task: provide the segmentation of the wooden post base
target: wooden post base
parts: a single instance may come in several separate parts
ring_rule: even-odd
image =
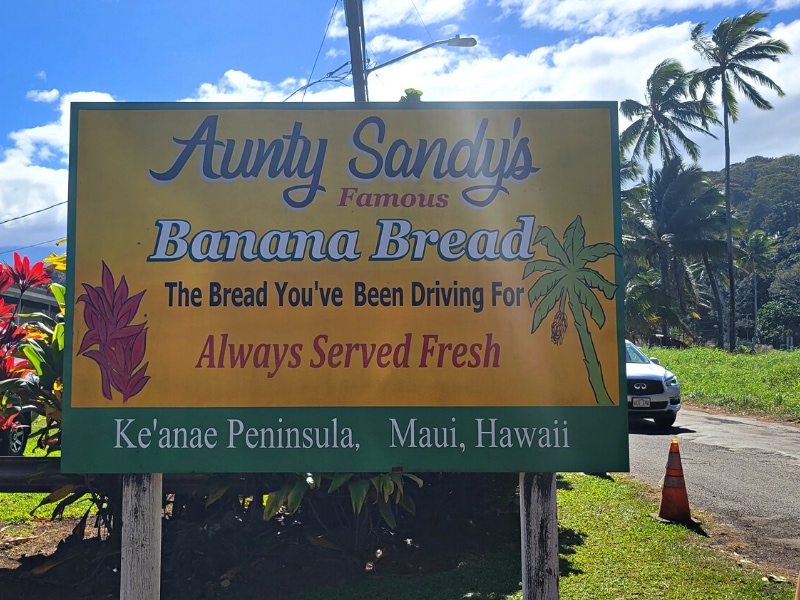
[[[162,474],[127,474],[123,476],[122,495],[122,519],[120,600],[160,600],[160,593],[162,522]]]

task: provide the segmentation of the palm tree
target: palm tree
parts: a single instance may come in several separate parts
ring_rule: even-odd
[[[680,328],[685,330],[682,320],[675,307],[673,298],[663,292],[657,280],[657,273],[653,270],[638,273],[626,279],[625,290],[625,326],[626,336],[635,341],[638,336],[649,337],[661,330],[665,323],[672,327]]]
[[[738,243],[738,249],[740,268],[745,272],[753,277],[754,309],[754,341],[758,343],[758,304],[757,283],[758,271],[765,272],[773,265],[773,258],[776,252],[776,240],[760,230],[755,230]]]
[[[628,98],[619,105],[622,114],[633,121],[620,136],[620,144],[623,150],[633,148],[631,159],[642,157],[649,160],[658,148],[664,162],[677,155],[681,146],[695,163],[700,158],[700,150],[697,144],[685,135],[684,130],[713,136],[708,130],[708,124],[718,122],[712,105],[705,99],[690,98],[690,83],[695,76],[695,72],[686,72],[678,61],[668,58],[657,65],[646,84],[645,104]]]
[[[779,61],[779,56],[790,53],[789,47],[784,41],[771,38],[766,30],[755,28],[769,14],[762,12],[750,11],[742,16],[724,19],[715,27],[711,36],[704,32],[705,23],[696,24],[691,34],[694,49],[713,66],[699,73],[691,86],[692,91],[702,83],[704,89],[703,98],[707,99],[714,95],[716,84],[720,82],[725,148],[725,193],[729,298],[729,348],[732,353],[736,345],[735,325],[736,321],[730,183],[730,148],[729,123],[738,121],[738,103],[734,91],[734,87],[759,109],[768,111],[773,107],[760,93],[753,83],[775,91],[780,97],[784,96],[784,92],[774,81],[750,65],[762,60]]]
[[[725,227],[722,196],[697,165],[685,167],[680,157],[674,157],[664,164],[659,172],[650,165],[646,182],[646,194],[638,196],[626,196],[622,212],[623,239],[626,256],[637,262],[642,269],[655,269],[660,276],[653,280],[658,282],[662,295],[672,297],[681,316],[685,318],[693,313],[699,295],[697,282],[690,267],[692,261],[705,255],[714,256],[724,252],[723,236]],[[664,321],[664,335],[669,323]]]
[[[535,333],[544,320],[554,308],[558,306],[551,328],[551,342],[555,345],[561,345],[568,326],[566,308],[568,303],[574,325],[578,334],[590,383],[598,404],[609,405],[615,404],[605,387],[602,371],[584,312],[586,310],[599,329],[605,325],[605,313],[593,290],[600,290],[607,300],[612,300],[618,287],[606,279],[599,273],[587,267],[588,264],[611,255],[620,256],[613,244],[601,243],[585,246],[585,232],[580,215],[564,230],[563,243],[558,241],[550,228],[546,226],[541,227],[534,238],[533,244],[542,244],[554,260],[537,259],[527,263],[524,270],[523,279],[537,272],[544,272],[528,290],[528,298],[532,307],[539,301],[534,311],[531,333]]]

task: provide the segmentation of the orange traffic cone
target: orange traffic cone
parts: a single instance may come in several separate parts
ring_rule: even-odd
[[[678,439],[672,438],[666,468],[666,474],[663,481],[661,500],[658,514],[650,515],[663,522],[688,524],[695,524],[691,516],[679,450]]]

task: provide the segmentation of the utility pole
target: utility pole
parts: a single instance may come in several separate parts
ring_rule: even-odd
[[[348,29],[354,96],[356,102],[367,102],[365,42],[362,0],[344,0],[344,5],[346,24]]]

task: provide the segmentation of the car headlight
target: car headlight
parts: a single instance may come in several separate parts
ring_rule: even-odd
[[[673,374],[669,372],[668,371],[665,375],[665,385],[668,386],[677,386],[678,382],[677,377]]]

